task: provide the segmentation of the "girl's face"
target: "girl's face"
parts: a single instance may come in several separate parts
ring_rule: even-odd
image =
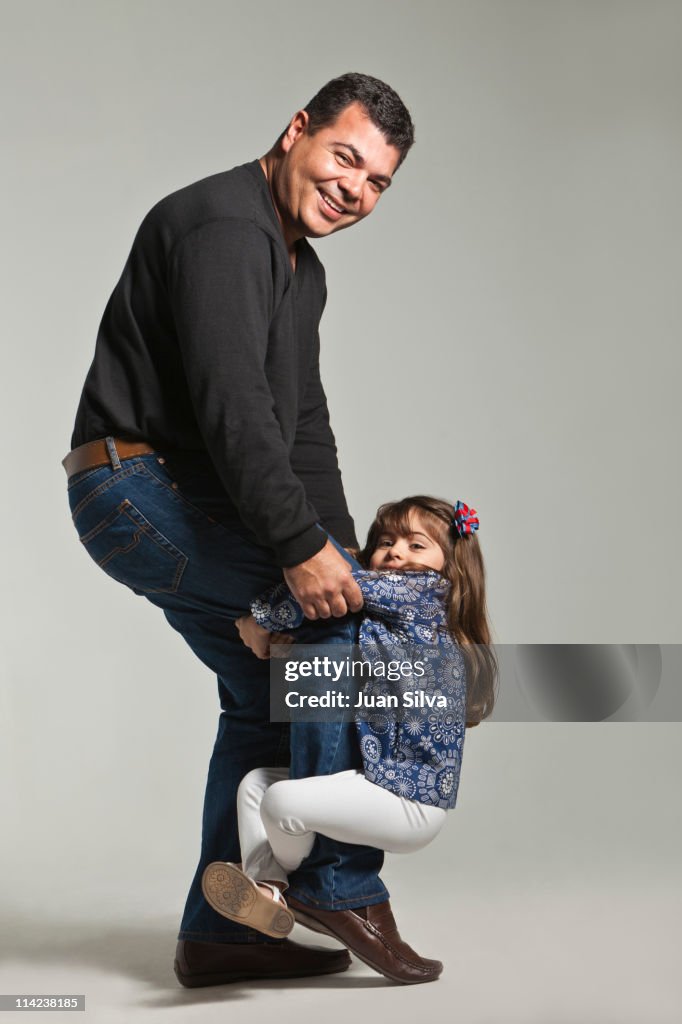
[[[416,563],[440,572],[444,565],[445,557],[440,546],[428,532],[423,520],[416,511],[411,511],[408,519],[411,532],[407,535],[400,535],[387,532],[380,535],[375,549],[370,559],[370,568],[376,570],[402,569],[406,563]]]

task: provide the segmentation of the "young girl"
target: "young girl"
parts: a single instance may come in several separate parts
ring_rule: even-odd
[[[442,828],[446,810],[455,807],[460,770],[465,726],[474,726],[493,711],[496,668],[485,604],[485,572],[476,532],[480,524],[475,511],[458,501],[454,506],[435,497],[415,496],[380,507],[353,573],[365,599],[358,639],[363,659],[372,665],[410,644],[428,645],[440,655],[429,662],[428,690],[444,707],[417,709],[395,722],[378,712],[359,713],[356,722],[364,769],[291,781],[285,768],[257,768],[243,779],[238,794],[238,822],[243,866],[213,861],[204,872],[202,886],[207,901],[218,913],[274,937],[284,937],[296,923],[282,896],[288,877],[310,853],[318,832],[338,841],[374,846],[392,852],[412,852],[428,844]],[[293,630],[303,622],[303,613],[284,583],[252,604],[252,614],[237,621],[242,641],[261,657],[267,656],[272,633]]]

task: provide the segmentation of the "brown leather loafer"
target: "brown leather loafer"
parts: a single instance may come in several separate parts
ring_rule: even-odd
[[[215,943],[180,940],[177,945],[174,970],[180,984],[189,988],[225,984],[241,980],[254,979],[292,978],[341,972],[347,970],[351,962],[350,957],[345,949],[332,950],[318,947],[309,947],[287,940],[276,943]]]
[[[298,922],[314,931],[336,938],[364,963],[391,980],[406,984],[416,984],[437,980],[443,969],[443,964],[437,960],[422,958],[401,938],[388,901],[377,905],[350,910],[328,911],[307,906],[289,895],[288,904]]]

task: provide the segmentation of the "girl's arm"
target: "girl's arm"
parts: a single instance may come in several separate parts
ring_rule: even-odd
[[[258,624],[271,632],[282,632],[299,627],[304,622],[304,616],[300,606],[293,596],[286,583],[282,582],[269,590],[251,603],[251,613]],[[344,549],[341,545],[331,534],[327,533],[328,539],[350,564],[353,570],[361,568],[355,557],[355,552]]]
[[[291,593],[286,583],[282,582],[251,603],[251,613],[258,625],[271,632],[282,632],[294,629],[301,625],[304,619],[302,609]]]
[[[358,570],[352,573],[363,594],[365,607],[369,613],[394,624],[407,625],[417,622],[429,623],[442,611],[450,589],[450,582],[432,569],[417,570],[389,571]]]
[[[365,608],[369,613],[391,622],[406,624],[418,621],[430,621],[441,607],[451,584],[433,570],[399,572],[356,569],[352,573],[363,594]],[[251,611],[257,623],[266,629],[275,632],[288,631],[301,625],[304,619],[303,612],[285,583],[281,583],[251,603]]]

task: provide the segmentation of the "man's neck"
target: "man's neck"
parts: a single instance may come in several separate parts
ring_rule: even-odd
[[[258,159],[267,181],[276,215],[278,219],[289,255],[293,270],[296,271],[297,257],[297,242],[303,236],[291,228],[287,228],[279,209],[274,185],[277,174],[277,157],[271,151]]]

